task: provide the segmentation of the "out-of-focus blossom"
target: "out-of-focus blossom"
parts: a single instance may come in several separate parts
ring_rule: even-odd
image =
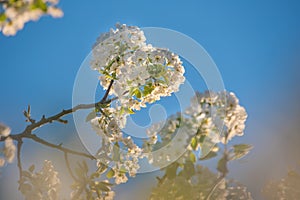
[[[7,162],[12,163],[15,156],[16,151],[16,147],[13,142],[13,141],[9,136],[5,141],[3,153],[7,161]]]
[[[5,163],[5,159],[0,157],[0,167],[3,167]]]
[[[34,173],[33,174],[33,169],[25,172],[23,172],[27,174],[20,180],[20,190],[25,197],[26,200],[36,200],[40,199],[53,200],[58,200],[59,198],[59,192],[61,183],[59,177],[58,178],[58,173],[54,168],[51,161],[45,160],[41,171]]]
[[[219,92],[217,93],[208,91],[204,93],[197,93],[191,100],[191,104],[183,113],[179,113],[170,117],[164,122],[153,124],[147,131],[148,139],[144,141],[143,152],[148,158],[149,162],[157,166],[163,166],[176,160],[190,150],[197,150],[201,149],[201,156],[204,156],[216,148],[215,144],[219,143],[223,143],[225,144],[235,136],[239,136],[243,135],[247,114],[244,108],[240,106],[237,97],[231,92]],[[190,159],[188,154],[186,158]],[[182,163],[184,160],[181,161],[177,161]]]
[[[2,31],[4,35],[10,36],[15,34],[24,27],[24,24],[30,21],[36,21],[42,16],[48,14],[55,18],[63,16],[63,11],[57,8],[58,0],[41,0],[37,1],[31,0],[17,0],[15,1],[5,1],[0,3],[3,10],[0,14],[0,31]]]
[[[6,137],[4,141],[4,145],[3,146],[0,150],[0,167],[4,166],[4,165],[6,162],[11,163],[13,162],[16,152],[16,147],[11,137],[9,137],[10,133],[11,133],[11,129],[7,126],[3,124],[0,124],[0,138],[2,137]],[[2,153],[2,157],[1,155]]]
[[[11,133],[11,129],[7,126],[1,123],[0,124],[0,138],[1,136],[6,137]]]
[[[207,135],[216,143],[223,142],[221,143],[226,143],[230,140],[235,136],[242,136],[244,131],[245,126],[245,122],[247,118],[247,114],[244,107],[240,106],[238,98],[236,97],[234,93],[225,91],[216,93],[211,91],[208,91],[204,93],[198,93],[193,97],[191,101],[191,105],[185,112],[188,118],[192,119],[194,124],[196,128],[201,128],[201,133]]]

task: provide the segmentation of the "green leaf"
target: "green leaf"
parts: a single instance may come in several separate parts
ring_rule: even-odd
[[[140,88],[131,88],[129,92],[130,96],[135,96],[140,99],[142,95],[140,90],[138,89]]]
[[[135,93],[136,97],[140,99],[142,95],[140,90],[138,88]]]
[[[32,178],[32,174],[30,172],[26,171],[22,171],[22,175],[27,178],[31,179]]]
[[[169,84],[169,79],[165,74],[163,77],[166,83]]]
[[[174,163],[173,163],[166,168],[166,172],[165,176],[169,179],[174,179],[176,177],[178,166],[179,168],[179,164],[176,162]]]
[[[129,89],[129,96],[133,96],[135,89],[136,88],[132,87]]]
[[[90,179],[100,178],[98,177],[100,177],[100,173],[98,173],[97,171],[95,172],[90,175]]]
[[[97,170],[97,172],[99,175],[103,173],[107,170],[107,165],[101,163]]]
[[[227,160],[223,157],[218,161],[217,170],[223,174],[227,174],[228,172],[227,164]]]
[[[115,161],[120,161],[120,147],[118,143],[119,142],[116,142],[113,147],[113,155],[112,159]]]
[[[100,183],[107,186],[113,186],[113,184],[109,182],[101,181]]]
[[[189,156],[192,163],[195,163],[196,161],[196,157],[194,153],[192,152],[191,151]]]
[[[205,135],[201,135],[200,138],[199,142],[200,140],[200,143],[203,143],[206,137]]]
[[[2,22],[6,20],[7,18],[5,14],[6,13],[1,13],[0,16],[0,22]]]
[[[85,122],[89,122],[90,121],[96,117],[96,113],[97,112],[94,111],[90,112],[87,116],[85,120]]]
[[[105,74],[105,77],[109,79],[114,79],[114,77],[113,76],[109,74]]]
[[[123,174],[127,173],[127,171],[125,167],[123,166],[122,166],[119,171],[119,173],[123,173]]]
[[[182,172],[182,175],[186,178],[190,179],[191,177],[195,175],[195,168],[194,164],[190,161],[186,161],[185,165],[184,163],[184,168]]]
[[[77,168],[79,167],[75,168],[75,175],[76,173],[77,177],[82,178],[84,177],[84,173],[83,175],[81,168]]]
[[[100,182],[96,187],[97,189],[103,191],[107,192],[111,190],[110,187],[104,184],[102,183],[104,182]]]
[[[124,114],[125,110],[125,109],[126,108],[122,107],[121,106],[120,115]]]
[[[198,142],[196,137],[193,137],[191,141],[191,146],[193,150],[197,150],[196,149],[198,145]]]
[[[127,113],[131,114],[135,114],[135,113],[131,108],[127,108]]]
[[[85,160],[83,160],[82,163],[83,163],[82,168],[85,173],[89,172],[88,171],[88,166]]]
[[[34,171],[35,167],[36,166],[32,165],[29,167],[29,171],[32,173]]]
[[[43,0],[35,0],[37,1],[33,1],[35,2],[31,8],[34,9],[40,9],[45,12],[47,11],[47,5],[44,1],[43,3]]]
[[[32,186],[31,185],[27,183],[23,183],[22,185],[21,183],[19,190],[20,188],[20,190],[24,195],[26,192],[30,192],[32,190]]]
[[[99,73],[103,74],[107,74],[107,72],[103,70],[99,70]]]
[[[207,160],[217,156],[217,153],[212,151],[209,152],[209,153],[204,156],[199,159],[201,160]]]
[[[107,173],[106,176],[108,179],[112,178],[115,174],[114,170],[110,169]]]
[[[155,87],[151,84],[153,83],[149,83],[149,84],[144,86],[143,96],[145,96],[149,94],[151,94],[151,93],[154,89]]]
[[[237,145],[233,145],[233,154],[231,158],[231,160],[236,160],[241,158],[248,154],[253,147],[251,145],[245,144],[239,144]]]

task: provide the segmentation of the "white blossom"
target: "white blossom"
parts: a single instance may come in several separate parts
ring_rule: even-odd
[[[152,125],[147,131],[148,139],[144,141],[143,150],[149,162],[157,166],[162,166],[166,164],[166,162],[175,160],[187,150],[197,150],[201,149],[202,154],[217,150],[215,144],[221,142],[225,144],[235,136],[239,136],[243,135],[247,114],[244,108],[240,106],[237,97],[231,92],[211,92],[207,91],[203,93],[198,93],[191,99],[191,103],[189,107],[187,107],[183,114],[179,113],[170,117],[164,122],[160,122]],[[190,141],[193,137],[198,142],[192,145]],[[204,136],[206,139],[200,142],[200,138]],[[185,161],[176,161],[180,163]]]
[[[50,7],[47,9],[47,13],[51,15],[52,17],[57,18],[64,16],[63,15],[63,13],[61,9],[54,7]]]
[[[0,153],[3,154],[0,158],[0,167],[3,167],[6,162],[11,163],[13,162],[16,152],[16,147],[13,142],[13,139],[10,137],[9,136],[11,132],[11,129],[7,126],[3,124],[0,123],[0,140],[2,136],[3,137],[6,137],[4,141],[4,145],[3,148],[0,149]]]
[[[98,39],[93,49],[93,56],[91,62],[91,68],[100,72],[100,83],[106,90],[113,79],[115,81],[109,93],[118,98],[116,105],[115,112],[120,112],[120,118],[126,118],[126,114],[132,114],[135,110],[139,110],[148,103],[152,103],[165,96],[170,96],[173,92],[177,92],[180,86],[184,81],[184,68],[178,56],[166,49],[156,48],[146,44],[146,39],[142,30],[137,27],[116,24],[116,29],[101,35]]]
[[[61,183],[59,177],[58,178],[58,173],[54,168],[51,161],[45,160],[42,168],[39,172],[33,173],[32,171],[28,171],[28,175],[23,177],[20,182],[20,190],[23,194],[25,196],[26,200],[36,199],[55,200],[60,199],[58,195],[60,190]]]
[[[125,183],[129,180],[128,179],[125,173],[121,172],[117,172],[115,176],[115,183],[118,184]]]
[[[55,18],[63,16],[63,12],[55,6],[58,4],[58,0],[44,0],[40,1],[26,0],[18,0],[16,1],[8,1],[1,4],[4,12],[0,13],[1,18],[0,19],[0,31],[2,31],[4,35],[15,35],[17,31],[23,29],[25,23],[32,21],[37,21],[42,15],[48,14]]]
[[[148,103],[152,103],[179,90],[179,86],[183,83],[185,79],[183,75],[185,71],[179,56],[166,49],[156,48],[149,44],[146,44],[146,39],[142,30],[137,27],[117,24],[115,29],[101,35],[94,46],[92,59],[90,64],[92,69],[99,71],[100,75],[100,83],[106,91],[113,80],[112,86],[108,94],[117,98],[108,108],[102,108],[100,116],[95,118],[90,121],[93,129],[102,137],[102,146],[98,152],[98,162],[105,164],[111,163],[115,172],[115,182],[119,184],[127,181],[127,174],[134,177],[140,167],[138,161],[143,155],[143,151],[139,146],[135,144],[132,138],[123,135],[122,130],[125,127],[127,116],[142,108],[147,106]],[[156,143],[157,137],[154,133],[152,137],[152,144]]]
[[[16,151],[16,147],[13,142],[13,140],[9,137],[5,139],[4,150],[3,148],[3,153],[8,163],[12,163],[14,159]]]
[[[234,93],[225,91],[216,93],[211,91],[207,91],[204,93],[198,93],[192,98],[190,107],[186,109],[185,114],[191,117],[194,121],[196,126],[201,129],[201,132],[211,137],[214,142],[217,143],[219,142],[226,143],[230,140],[235,136],[239,136],[243,135],[247,114],[244,108],[240,106],[237,98]]]
[[[0,158],[0,167],[3,167],[5,163],[5,159],[1,157]]]
[[[10,135],[11,131],[11,129],[7,126],[1,123],[0,124],[0,139],[1,137],[1,136],[6,137]]]

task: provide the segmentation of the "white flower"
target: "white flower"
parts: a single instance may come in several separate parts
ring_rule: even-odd
[[[58,176],[58,172],[55,171],[54,166],[53,166],[51,161],[49,161],[45,160],[41,171],[35,173],[28,171],[29,174],[30,172],[30,176],[24,176],[20,183],[20,190],[26,198],[27,199],[42,199],[45,197],[49,200],[57,200],[60,189],[61,182]]]
[[[104,200],[113,200],[115,195],[115,192],[113,191],[109,191],[108,193],[107,191],[107,196],[105,196]]]
[[[163,52],[157,49],[155,49],[150,53],[149,58],[153,64],[159,64],[164,65],[167,63],[165,63],[167,58],[161,53]]]
[[[117,168],[115,168],[111,169],[115,172],[114,173],[115,182],[117,185],[122,183],[126,183],[128,180],[128,179],[125,172],[124,172]]]
[[[10,135],[11,131],[11,129],[7,126],[3,124],[0,123],[0,139],[1,137],[1,136],[6,137]]]
[[[16,147],[13,142],[13,140],[9,137],[5,139],[5,143],[3,153],[8,163],[12,163],[15,156],[16,151]]]
[[[190,106],[184,111],[184,115],[179,114],[171,116],[165,123],[161,122],[162,123],[153,124],[147,131],[148,139],[144,142],[143,151],[148,158],[148,162],[158,166],[162,166],[175,159],[187,148],[191,150],[197,150],[200,148],[202,152],[210,151],[214,148],[215,144],[221,142],[225,144],[234,137],[243,135],[247,114],[244,108],[240,106],[237,97],[232,93],[224,91],[225,92],[211,92],[207,91],[203,93],[197,93],[191,100]],[[194,138],[198,141],[196,144],[198,145],[193,147],[189,144],[190,138]],[[201,136],[206,136],[204,142],[199,142],[200,140]],[[158,148],[162,150],[157,151]],[[181,133],[180,137],[177,136]],[[169,149],[166,151],[163,149]]]
[[[141,65],[145,64],[146,60],[147,62],[147,53],[146,51],[142,49],[139,49],[135,51],[131,57],[129,57],[132,62],[138,64],[143,64]]]
[[[5,159],[0,157],[0,167],[3,167],[5,163]]]
[[[58,0],[44,0],[41,2],[45,8],[41,8],[36,6],[36,1],[30,0],[19,0],[21,1],[10,2],[9,4],[4,2],[2,6],[4,10],[3,15],[5,17],[4,20],[0,21],[0,31],[2,31],[4,35],[15,35],[17,31],[23,29],[25,23],[38,20],[40,17],[46,14],[50,14],[53,17],[63,17],[63,12],[58,8],[54,6],[58,3]]]
[[[146,45],[144,33],[137,27],[117,24],[115,29],[101,35],[94,46],[93,51],[93,56],[91,62],[91,68],[100,72],[100,84],[106,89],[113,78],[114,82],[109,94],[118,97],[116,109],[124,115],[123,119],[127,119],[125,114],[132,114],[135,110],[139,110],[148,103],[152,103],[165,96],[169,96],[174,92],[178,91],[180,86],[185,80],[183,75],[184,69],[178,56],[165,49],[161,49]]]
[[[48,6],[47,13],[49,14],[53,17],[55,18],[59,18],[63,16],[63,13],[61,9],[54,7],[50,6],[49,8]]]
[[[225,91],[216,93],[211,91],[207,91],[204,93],[198,93],[192,98],[191,102],[191,106],[186,109],[185,114],[189,116],[196,122],[198,122],[194,124],[200,128],[202,134],[209,135],[213,141],[217,143],[219,142],[226,143],[230,140],[235,136],[239,136],[243,135],[247,114],[244,108],[240,106],[237,97],[231,92],[227,92]],[[210,120],[208,124],[207,122],[208,118]]]

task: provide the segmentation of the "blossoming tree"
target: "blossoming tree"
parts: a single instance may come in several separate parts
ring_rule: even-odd
[[[216,91],[196,92],[190,103],[190,106],[181,112],[169,116],[167,120],[154,124],[146,131],[147,137],[142,144],[137,142],[123,131],[126,125],[128,117],[162,98],[170,96],[180,90],[180,85],[184,83],[185,68],[179,56],[167,49],[159,48],[146,43],[146,39],[142,30],[137,27],[117,24],[115,29],[101,35],[97,40],[92,51],[91,69],[99,72],[100,84],[106,92],[96,103],[78,105],[49,117],[43,116],[38,121],[32,117],[30,105],[24,112],[28,124],[23,132],[11,134],[10,127],[0,124],[0,140],[3,145],[1,151],[0,164],[1,168],[7,163],[12,163],[16,154],[19,173],[19,189],[26,199],[62,199],[60,193],[61,181],[51,161],[45,160],[42,170],[36,171],[34,164],[26,170],[23,169],[21,155],[24,138],[28,139],[62,152],[69,173],[73,180],[72,191],[69,198],[74,199],[113,199],[117,194],[113,190],[113,186],[127,182],[129,177],[135,177],[140,168],[140,161],[145,158],[148,163],[160,169],[163,173],[162,177],[157,177],[157,187],[153,189],[149,199],[234,199],[239,198],[252,199],[251,195],[246,188],[236,181],[227,179],[228,169],[228,162],[239,159],[246,155],[252,147],[247,144],[230,144],[236,136],[243,136],[247,114],[234,93],[225,91]],[[102,143],[97,153],[92,155],[49,142],[36,135],[33,131],[44,125],[54,122],[67,123],[62,117],[82,109],[93,109],[86,118]],[[217,172],[203,166],[200,162],[218,156]],[[74,166],[70,165],[68,155],[74,155],[86,159]],[[98,169],[93,171],[89,169],[86,160],[91,160]],[[3,32],[8,29],[4,24]],[[46,12],[52,12],[49,6]],[[45,1],[54,4],[56,1]],[[35,1],[25,1],[30,4]],[[4,15],[9,16],[8,11]]]

